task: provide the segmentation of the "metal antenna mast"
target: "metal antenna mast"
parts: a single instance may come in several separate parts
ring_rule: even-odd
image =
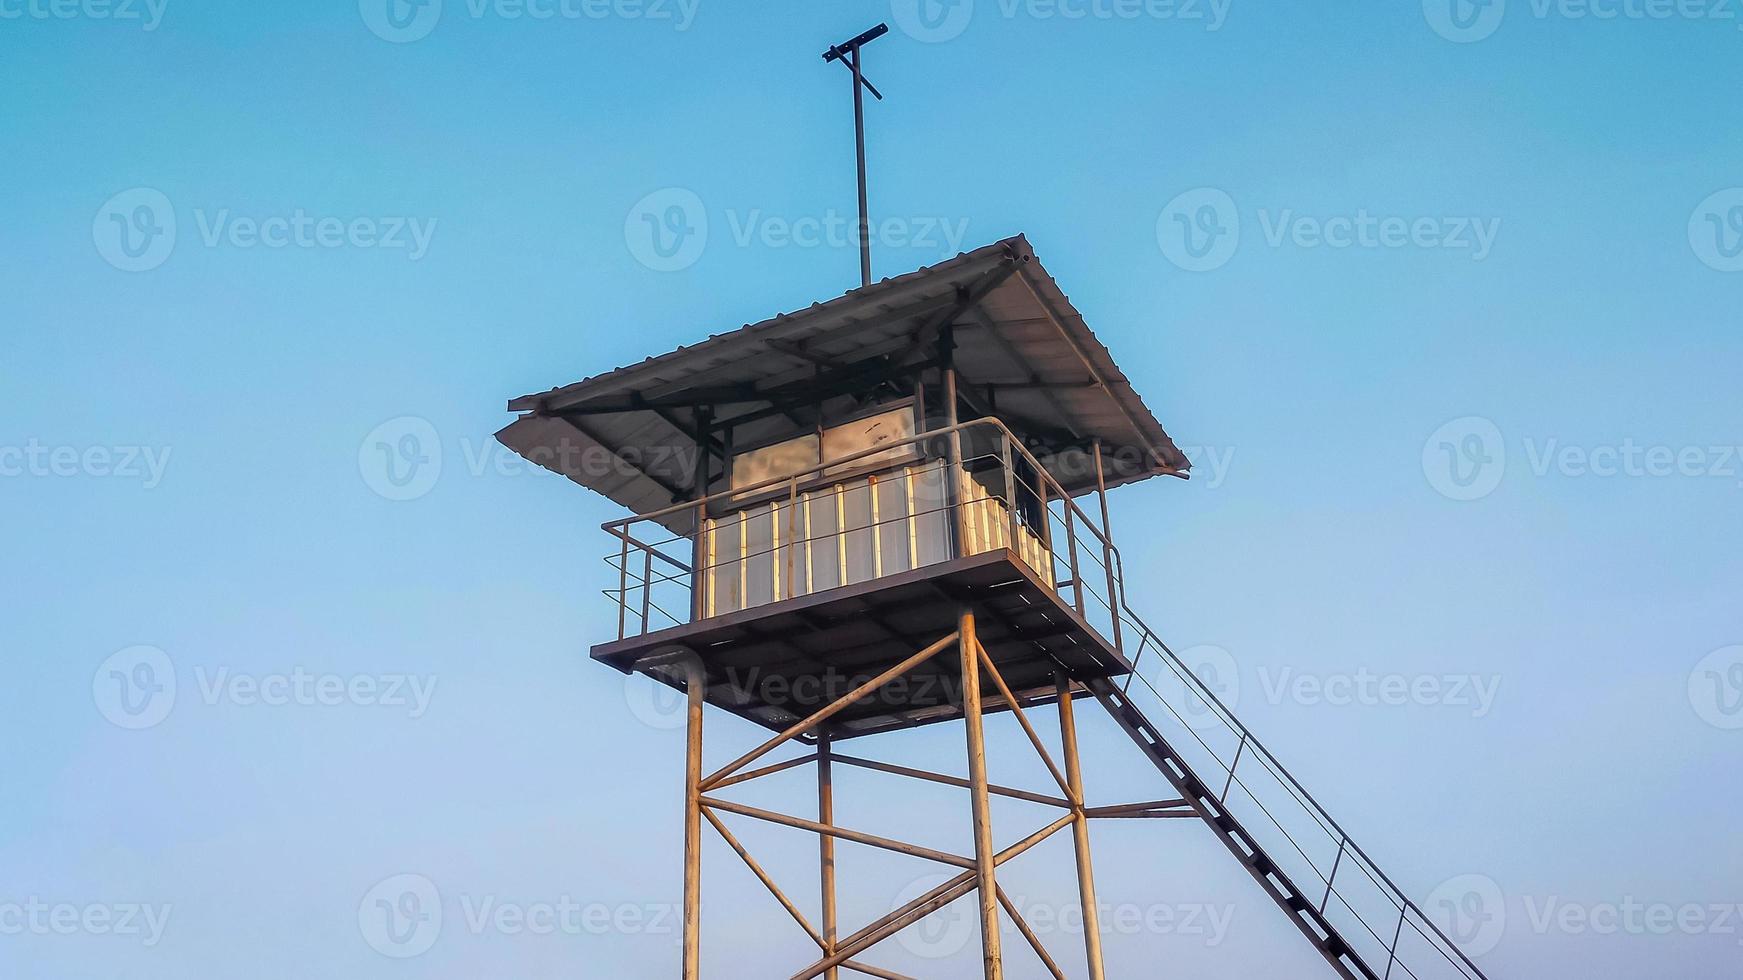
[[[870,250],[863,92],[868,91],[879,100],[883,98],[880,92],[863,76],[860,53],[863,46],[889,32],[887,24],[881,24],[848,41],[831,47],[822,55],[825,62],[842,61],[852,72],[858,172],[858,190],[859,218],[858,233],[862,286],[869,286],[872,281]]]

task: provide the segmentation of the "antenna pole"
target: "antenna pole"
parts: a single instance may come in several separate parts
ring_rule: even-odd
[[[849,56],[853,77],[853,84],[858,182],[858,201],[859,209],[858,240],[862,286],[869,286],[872,282],[870,250],[866,152],[864,121],[863,86],[864,79],[861,71],[859,50],[856,46]]]
[[[841,60],[850,70],[852,75],[856,145],[859,217],[857,239],[860,255],[860,267],[862,286],[869,286],[872,282],[870,250],[870,230],[863,94],[869,90],[875,98],[882,100],[881,93],[864,77],[861,66],[861,47],[888,32],[887,24],[880,24],[843,44],[832,46],[823,56],[826,62]]]

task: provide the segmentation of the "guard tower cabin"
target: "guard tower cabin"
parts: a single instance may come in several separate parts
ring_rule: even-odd
[[[978,641],[1019,699],[1050,700],[1059,673],[1081,682],[1130,672],[1120,633],[1121,568],[1107,529],[1106,490],[1158,475],[1185,476],[1189,464],[1021,236],[605,374],[509,403],[521,416],[497,435],[507,447],[627,507],[635,515],[608,523],[617,636],[592,648],[594,659],[683,687],[683,672],[667,653],[693,653],[706,671],[707,701],[777,732],[956,627],[962,609],[973,608]],[[830,736],[842,738],[962,717],[958,683],[960,666],[947,656],[919,666],[910,682],[844,708],[831,718]]]

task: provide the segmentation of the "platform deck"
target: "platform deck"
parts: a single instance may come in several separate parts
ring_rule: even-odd
[[[974,609],[978,639],[1018,697],[1044,703],[1053,700],[1055,670],[1064,670],[1075,682],[1129,674],[1132,665],[1010,550],[998,549],[816,594],[793,598],[596,646],[591,657],[627,673],[645,658],[688,651],[700,657],[708,673],[708,702],[770,729],[779,731],[955,630],[963,607]],[[960,658],[953,646],[835,717],[830,724],[833,737],[843,738],[961,718]],[[679,686],[682,671],[651,666],[642,672],[672,686]],[[1004,710],[995,692],[989,692],[987,710]]]

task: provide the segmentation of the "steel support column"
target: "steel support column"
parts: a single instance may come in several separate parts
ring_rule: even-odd
[[[691,654],[684,659],[687,695],[687,737],[684,833],[683,956],[683,980],[699,980],[699,937],[701,886],[700,882],[702,805],[701,784],[702,771],[703,715],[706,674],[700,659]]]
[[[826,958],[836,953],[837,927],[837,908],[835,854],[835,838],[827,834],[819,834],[820,884],[822,920],[822,952]],[[818,734],[817,769],[819,823],[825,826],[834,826],[831,739],[827,731]],[[839,980],[839,969],[831,966],[825,975],[826,980]]]
[[[1075,722],[1070,678],[1060,672],[1056,677],[1057,699],[1066,772],[1072,804],[1073,833],[1089,980],[1105,980],[1098,911],[1090,849],[1089,832]]]
[[[973,829],[983,948],[984,973],[986,980],[1003,980],[1000,934],[999,904],[995,876],[995,856],[991,825],[988,783],[985,758],[984,722],[980,683],[980,651],[975,632],[975,616],[971,609],[965,608],[960,612],[958,633],[960,650],[963,706],[967,739],[967,752],[972,801]]]
[[[984,975],[988,980],[1003,979],[1001,930],[1004,915],[1033,950],[1049,978],[1065,980],[1065,974],[996,880],[995,869],[1069,826],[1074,830],[1080,896],[1083,906],[1090,980],[1105,980],[1086,827],[1092,817],[1177,817],[1186,801],[1170,800],[1092,808],[1086,807],[1068,678],[1057,675],[1064,767],[1057,766],[1027,717],[1021,702],[977,638],[975,612],[963,607],[955,630],[793,725],[771,740],[705,778],[702,769],[702,720],[707,672],[694,654],[666,655],[637,665],[656,674],[681,668],[688,696],[683,915],[683,980],[699,980],[700,825],[707,820],[817,948],[820,958],[793,975],[792,980],[836,980],[847,972],[893,980],[912,978],[856,960],[866,950],[959,899],[979,895]],[[834,753],[828,719],[953,645],[960,655],[968,775],[966,779]],[[953,854],[835,824],[832,769],[837,763],[970,790],[975,850],[973,856]],[[845,937],[838,932],[834,841],[838,839],[932,861],[957,870],[947,882]],[[726,814],[819,834],[822,925],[813,924],[721,819]],[[1007,705],[1066,796],[1058,797],[990,784],[986,772],[983,680],[994,684],[994,705]],[[711,794],[716,791],[813,763],[817,763],[817,818],[813,820],[741,804]],[[992,794],[1058,807],[1065,814],[1004,850],[996,850],[989,811]],[[775,748],[805,736],[816,738],[816,751],[754,769],[745,768]]]

